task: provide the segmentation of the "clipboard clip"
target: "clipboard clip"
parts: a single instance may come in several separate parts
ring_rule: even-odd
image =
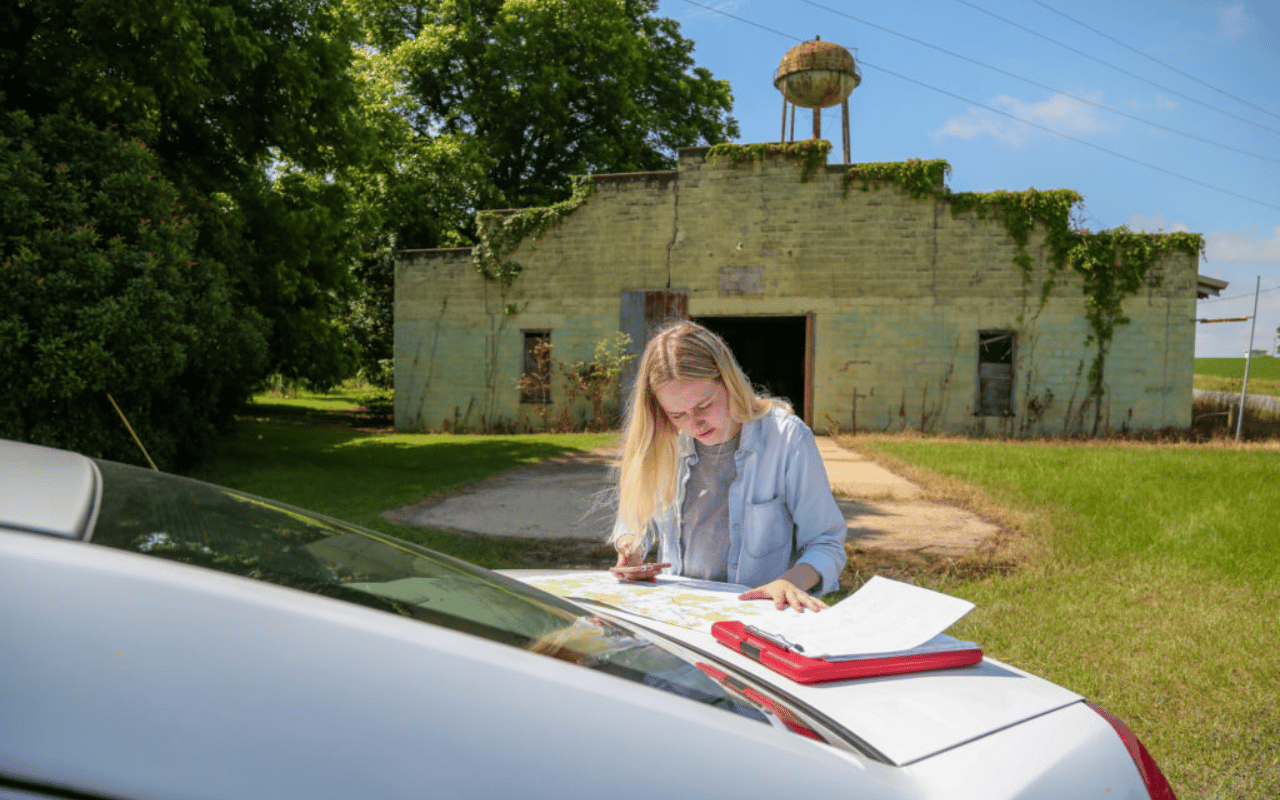
[[[769,633],[755,626],[749,625],[744,625],[744,630],[759,638],[769,642],[774,645],[784,650],[793,651],[799,653],[803,653],[804,649],[801,645],[793,643],[779,635]]]

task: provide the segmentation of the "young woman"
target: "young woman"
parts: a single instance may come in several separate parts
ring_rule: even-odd
[[[663,328],[646,346],[633,390],[620,465],[617,520],[611,540],[619,553],[613,573],[623,580],[650,580],[666,566],[677,574],[752,586],[739,599],[771,599],[779,609],[789,605],[800,611],[827,607],[817,596],[834,590],[845,561],[846,521],[836,503],[812,433],[785,402],[756,394],[722,338],[691,321]],[[657,539],[660,564],[644,564],[644,557]]]

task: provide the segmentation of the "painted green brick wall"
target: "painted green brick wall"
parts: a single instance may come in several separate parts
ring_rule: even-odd
[[[1087,370],[1094,359],[1078,277],[1061,274],[1042,308],[1040,282],[1047,273],[1039,240],[1033,236],[1031,252],[1038,260],[1037,274],[1029,284],[1012,261],[1016,249],[999,221],[953,214],[945,203],[910,198],[895,186],[843,194],[841,167],[828,167],[803,184],[798,163],[782,157],[740,168],[708,161],[706,149],[682,150],[676,172],[596,177],[592,198],[538,241],[526,242],[514,256],[525,268],[508,289],[483,281],[471,266],[469,250],[405,251],[399,258],[396,279],[396,425],[404,430],[433,430],[455,420],[468,428],[536,416],[537,408],[519,403],[521,329],[551,329],[555,356],[565,362],[589,359],[596,342],[617,332],[622,291],[670,287],[688,291],[690,316],[814,315],[812,426],[817,430],[863,430],[918,430],[1013,436],[1154,429],[1190,424],[1197,261],[1192,257],[1170,258],[1160,265],[1161,283],[1126,302],[1130,324],[1117,329],[1106,363],[1106,394],[1100,407],[1085,404]],[[1013,417],[976,417],[978,330],[1013,329],[1017,342]],[[753,278],[745,292],[731,279],[745,274]]]

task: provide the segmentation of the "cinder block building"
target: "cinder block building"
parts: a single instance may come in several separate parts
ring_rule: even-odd
[[[682,149],[673,172],[592,176],[589,196],[542,234],[528,236],[506,257],[520,269],[507,280],[484,276],[472,249],[406,250],[398,256],[395,292],[395,419],[398,430],[481,429],[537,416],[537,406],[517,386],[533,343],[546,339],[560,361],[589,360],[597,341],[628,332],[637,351],[654,328],[668,318],[689,316],[725,335],[754,384],[787,398],[815,431],[921,431],[979,435],[1099,434],[1190,425],[1198,250],[1166,248],[1144,268],[1139,285],[1122,291],[1104,286],[1107,270],[1081,271],[1061,263],[1061,231],[1037,222],[1020,237],[1011,211],[1036,199],[1026,193],[1008,193],[1005,206],[957,203],[937,178],[927,188],[901,181],[850,179],[851,166],[808,162],[801,152],[780,146],[744,163],[707,148]],[[1118,297],[1113,330],[1097,314],[1098,302]]]

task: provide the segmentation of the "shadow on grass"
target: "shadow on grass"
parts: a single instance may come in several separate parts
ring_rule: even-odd
[[[393,412],[387,407],[369,408],[358,406],[346,409],[323,409],[297,404],[264,402],[259,400],[246,407],[243,417],[266,420],[282,424],[290,424],[314,427],[336,427],[368,432],[393,432]]]
[[[613,549],[602,542],[566,540],[530,540],[462,534],[397,524],[383,517],[382,513],[517,467],[606,444],[612,436],[593,434],[487,436],[466,435],[397,434],[380,418],[362,409],[324,409],[284,403],[256,402],[247,407],[213,458],[201,466],[192,477],[280,501],[398,536],[489,568],[599,568],[613,565]]]

